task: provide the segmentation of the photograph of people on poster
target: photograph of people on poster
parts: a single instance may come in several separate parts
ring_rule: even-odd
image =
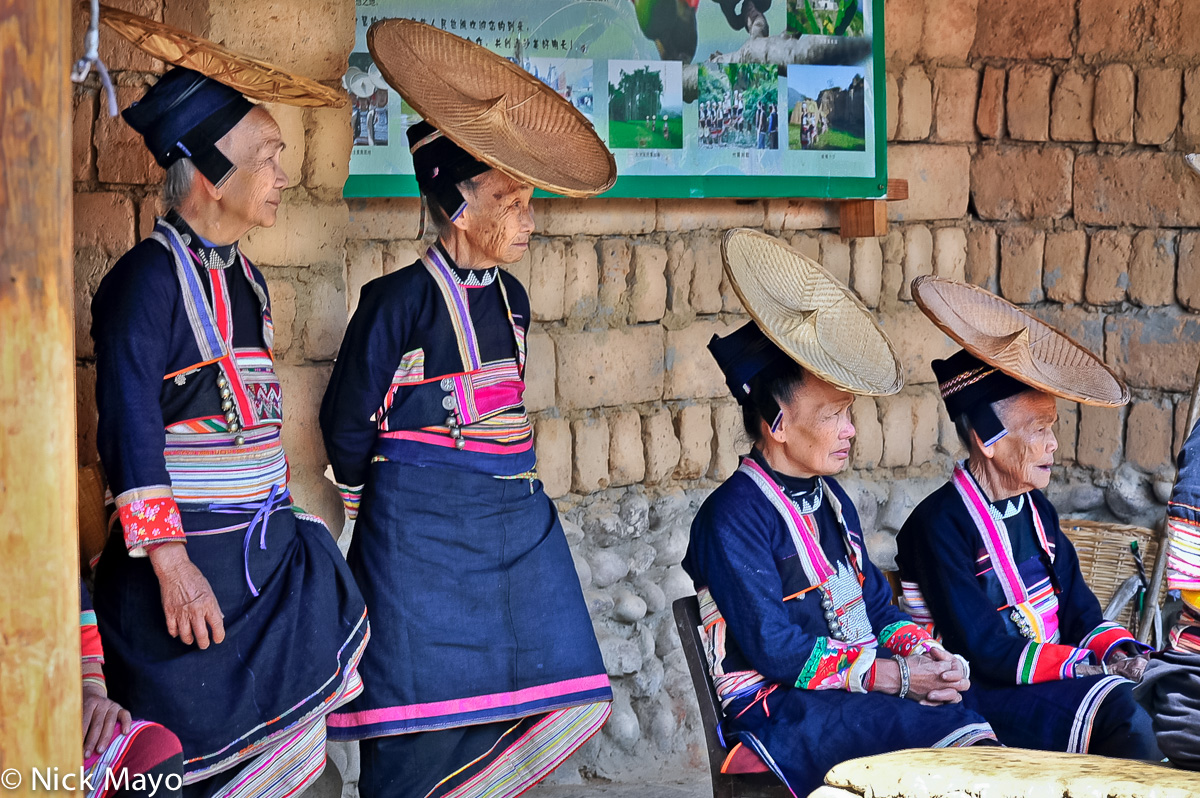
[[[521,65],[529,73],[545,83],[567,100],[589,120],[593,122],[594,105],[593,62],[588,59],[542,58],[525,58]]]
[[[682,72],[680,64],[673,62],[645,62],[610,60],[608,90],[609,146],[614,149],[682,149]]]
[[[700,65],[698,74],[699,90],[697,105],[699,146],[707,148],[775,149],[778,145],[779,118],[778,99],[779,68],[773,65],[751,64]]]
[[[864,0],[787,0],[787,32],[798,35],[862,36],[864,24],[863,7]]]
[[[840,67],[801,65],[791,65],[788,71],[788,131],[789,149],[797,150],[865,151],[865,107],[864,70],[858,67]]]
[[[343,86],[350,94],[354,146],[387,146],[389,142],[389,87],[372,61],[370,53],[351,53],[349,60],[349,67],[343,79]]]

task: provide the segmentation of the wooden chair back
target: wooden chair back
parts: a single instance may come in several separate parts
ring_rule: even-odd
[[[728,753],[719,729],[724,716],[704,655],[700,628],[701,624],[698,600],[694,595],[676,599],[672,606],[674,619],[688,666],[699,708],[705,738],[714,798],[790,798],[791,792],[770,772],[747,774],[729,774],[720,772]]]

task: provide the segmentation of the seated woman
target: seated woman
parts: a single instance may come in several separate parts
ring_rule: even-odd
[[[1120,624],[1104,621],[1098,601],[1084,582],[1072,544],[1060,530],[1058,514],[1041,491],[1049,484],[1057,443],[1053,430],[1057,417],[1055,397],[1111,407],[1128,401],[1129,391],[1098,359],[1061,333],[982,289],[942,279],[918,278],[912,291],[923,312],[967,349],[932,363],[945,405],[970,456],[954,468],[952,479],[917,506],[898,535],[898,561],[908,608],[916,619],[932,622],[949,650],[970,658],[976,677],[970,703],[993,725],[1002,743],[1018,747],[1149,760],[1161,759],[1146,712],[1134,701],[1130,681],[1139,679],[1147,661],[1142,647]]]
[[[130,713],[108,697],[102,668],[103,652],[95,615],[88,591],[80,582],[81,614],[80,620],[83,686],[83,748],[86,798],[118,798],[122,796],[153,795],[157,798],[179,798],[182,788],[183,757],[181,744],[175,735],[157,723],[133,720]]]
[[[1175,767],[1200,771],[1200,424],[1196,424],[1192,429],[1178,457],[1179,472],[1168,507],[1168,527],[1169,545],[1167,567],[1168,588],[1180,591],[1183,605],[1179,618],[1170,631],[1167,649],[1156,656],[1147,667],[1142,681],[1135,690],[1135,697],[1151,712],[1157,744]]]
[[[754,447],[736,472],[705,501],[693,523],[684,566],[698,590],[710,671],[726,716],[724,735],[753,749],[796,795],[805,795],[821,784],[828,768],[847,759],[913,747],[961,746],[995,739],[988,723],[960,703],[969,685],[966,662],[951,655],[890,602],[888,582],[866,556],[857,512],[846,494],[830,476],[846,468],[854,431],[849,412],[855,394],[893,394],[903,382],[890,344],[862,304],[817,265],[765,235],[733,230],[725,239],[726,270],[754,321],[708,344],[742,410]]]

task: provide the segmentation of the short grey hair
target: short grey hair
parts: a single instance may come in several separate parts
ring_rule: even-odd
[[[182,158],[174,163],[167,169],[162,191],[163,208],[167,211],[179,208],[191,192],[197,171],[195,166],[189,158]]]

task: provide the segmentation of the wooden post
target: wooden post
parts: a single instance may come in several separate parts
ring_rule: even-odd
[[[0,764],[0,792],[5,796],[34,796],[47,790],[31,784],[31,769],[59,768],[60,776],[79,769],[82,759],[80,641],[78,622],[78,553],[76,523],[76,438],[74,374],[70,48],[70,19],[74,8],[65,0],[0,3],[0,520]],[[13,790],[11,768],[20,778],[20,786]]]

